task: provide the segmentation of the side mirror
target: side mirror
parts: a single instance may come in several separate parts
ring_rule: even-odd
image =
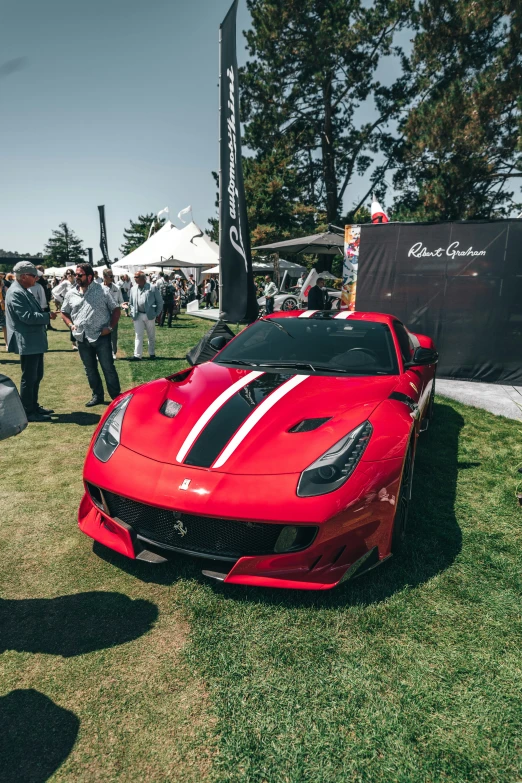
[[[210,346],[216,350],[216,351],[220,351],[223,347],[224,348],[227,343],[227,339],[223,336],[215,336],[210,342]]]
[[[424,366],[438,363],[439,354],[435,349],[419,347],[415,350],[412,361],[404,363],[404,369],[408,369],[415,366]]]

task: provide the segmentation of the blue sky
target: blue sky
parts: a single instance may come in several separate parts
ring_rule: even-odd
[[[22,58],[15,70],[0,79],[0,249],[38,253],[53,230],[64,220],[98,254],[99,234],[97,204],[105,204],[110,255],[118,256],[124,227],[141,212],[158,211],[168,205],[172,216],[191,203],[196,222],[205,229],[209,217],[215,214],[215,186],[210,172],[218,168],[218,28],[232,0],[157,0],[150,4],[136,0],[2,0],[0,65]],[[250,24],[245,2],[241,0],[238,17],[238,33]],[[241,64],[246,58],[243,35],[238,35],[238,58]],[[364,181],[349,193],[350,201],[364,194]]]

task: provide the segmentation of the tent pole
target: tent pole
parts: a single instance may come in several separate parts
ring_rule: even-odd
[[[218,291],[218,299],[219,317],[221,320],[222,312],[222,283],[221,234],[222,191],[221,149],[221,114],[222,110],[221,101],[221,92],[222,42],[222,28],[220,24],[219,29],[219,111],[218,115],[219,129],[218,133],[219,145],[219,186],[218,190],[219,194],[218,199],[218,235],[219,251],[218,262],[219,268]]]

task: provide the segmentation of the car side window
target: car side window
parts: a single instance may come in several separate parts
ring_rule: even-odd
[[[398,340],[403,362],[410,362],[413,352],[413,347],[406,329],[400,322],[394,321],[394,329]]]

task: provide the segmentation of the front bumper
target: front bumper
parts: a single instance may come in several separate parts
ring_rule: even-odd
[[[298,498],[295,493],[298,477],[288,473],[280,476],[237,476],[182,466],[164,464],[148,459],[120,446],[107,464],[100,463],[89,451],[84,470],[85,481],[107,491],[159,509],[168,509],[214,519],[281,525],[312,525],[319,529],[311,544],[301,551],[278,554],[274,553],[228,559],[224,570],[221,562],[219,571],[230,569],[223,580],[227,583],[318,590],[332,588],[340,582],[354,564],[372,552],[380,561],[389,555],[396,496],[400,480],[401,460],[395,459],[371,463],[361,463],[343,490],[317,498]],[[167,554],[169,550],[160,542],[140,537],[128,523],[96,507],[86,491],[79,509],[79,526],[82,531],[100,543],[130,558],[136,558],[149,544]],[[211,555],[190,551],[181,538],[176,550],[213,559]],[[188,481],[188,489],[180,489]]]

